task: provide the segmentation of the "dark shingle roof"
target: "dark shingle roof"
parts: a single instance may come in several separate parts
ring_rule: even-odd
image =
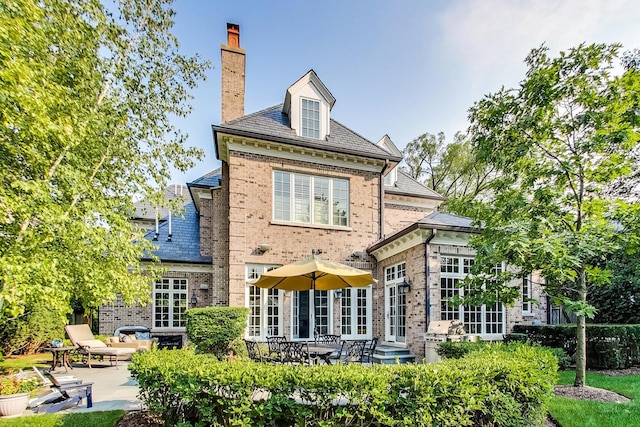
[[[191,182],[186,185],[189,187],[193,186],[200,187],[205,187],[209,188],[214,187],[219,187],[221,184],[222,174],[221,167],[215,170],[208,173],[203,176],[198,178]]]
[[[134,202],[135,212],[133,216],[134,219],[138,219],[155,220],[156,216],[155,211],[155,206],[150,203],[146,198],[137,202]],[[188,203],[189,197],[189,193],[186,185],[178,184],[170,185],[163,189],[166,201],[182,197],[184,200],[184,204]],[[158,217],[162,218],[169,214],[169,207],[158,207]]]
[[[398,194],[412,196],[442,200],[446,199],[434,191],[428,188],[401,170],[398,170],[396,186],[384,186],[385,192],[392,194]]]
[[[423,224],[437,228],[441,227],[446,228],[473,228],[471,218],[463,217],[448,213],[435,211],[418,221],[421,224]]]
[[[330,124],[330,133],[325,140],[320,140],[297,136],[295,132],[290,126],[289,117],[282,112],[282,104],[280,104],[214,127],[214,132],[223,132],[242,136],[253,137],[278,142],[341,153],[350,154],[379,159],[389,159],[395,161],[402,160],[393,156],[373,143],[335,120],[331,119]]]
[[[159,257],[162,262],[174,262],[204,264],[210,264],[213,258],[200,255],[199,216],[193,203],[188,203],[185,207],[183,214],[183,218],[176,214],[172,215],[172,240],[168,242],[168,235],[169,229],[168,218],[163,218],[163,222],[159,227],[159,235],[157,241],[153,242],[159,247],[152,253]],[[144,237],[149,240],[152,240],[155,234],[155,227],[146,233]],[[143,256],[142,260],[148,260],[149,256]]]

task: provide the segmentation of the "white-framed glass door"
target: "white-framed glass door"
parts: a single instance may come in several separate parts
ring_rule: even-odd
[[[292,297],[292,339],[308,340],[313,339],[319,334],[331,334],[333,330],[332,313],[331,306],[329,303],[330,296],[328,291],[294,291]]]
[[[385,341],[391,342],[406,343],[406,330],[407,298],[406,293],[408,288],[404,285],[404,281],[406,266],[404,262],[385,268]]]
[[[340,299],[340,330],[342,339],[371,339],[372,335],[371,331],[371,327],[372,286],[358,288],[349,288],[342,290],[342,295]]]

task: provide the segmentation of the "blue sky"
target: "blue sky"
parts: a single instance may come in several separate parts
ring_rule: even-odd
[[[621,42],[624,50],[640,47],[640,8],[635,0],[454,0],[450,1],[404,0],[324,0],[320,1],[176,0],[174,6],[177,13],[174,31],[185,54],[199,54],[213,63],[207,79],[194,91],[193,112],[187,119],[176,121],[176,125],[189,134],[188,144],[202,148],[206,157],[187,173],[173,173],[173,182],[188,182],[220,166],[213,148],[211,124],[220,124],[220,45],[226,42],[226,22],[240,24],[240,44],[246,51],[246,114],[281,103],[287,88],[310,69],[314,69],[337,100],[331,116],[375,143],[387,133],[400,149],[420,134],[444,131],[449,142],[455,132],[467,130],[467,109],[484,96],[505,86],[514,88],[525,75],[524,59],[530,50],[544,42],[554,54],[583,42]]]

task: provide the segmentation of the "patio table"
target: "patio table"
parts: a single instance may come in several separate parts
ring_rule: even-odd
[[[73,369],[70,363],[69,358],[69,352],[75,350],[75,346],[65,346],[61,347],[46,347],[43,349],[52,352],[53,358],[51,367],[48,372],[53,372],[58,365],[59,364],[65,368],[65,372],[69,372],[67,368]]]
[[[325,362],[326,365],[331,365],[330,356],[337,351],[339,351],[341,347],[340,345],[331,344],[327,343],[323,343],[309,342],[307,348],[308,354],[310,358],[318,358]]]

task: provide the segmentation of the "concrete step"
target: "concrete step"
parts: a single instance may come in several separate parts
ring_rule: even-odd
[[[407,363],[415,363],[415,357],[410,353],[408,349],[399,347],[384,345],[379,345],[375,350],[373,356],[373,363],[388,364],[394,364],[398,363],[402,364]]]

